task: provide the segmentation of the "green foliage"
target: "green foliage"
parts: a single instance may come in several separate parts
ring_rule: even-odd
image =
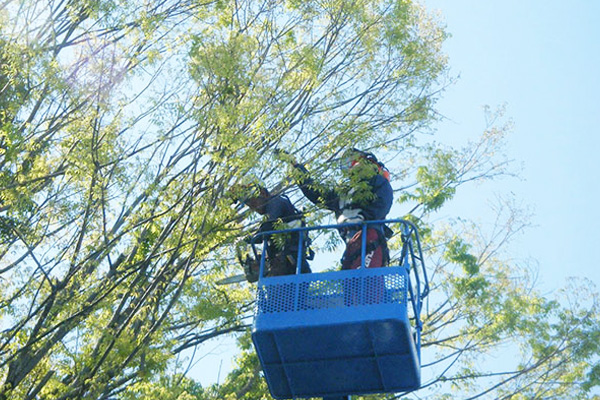
[[[473,255],[468,253],[470,245],[464,242],[461,238],[455,237],[446,245],[446,252],[445,256],[448,261],[459,264],[462,266],[465,273],[471,276],[479,272],[479,267],[477,258]]]
[[[436,350],[436,360],[429,364],[432,368],[448,359],[459,361],[463,367],[445,371],[441,382],[450,384],[444,394],[449,398],[458,395],[465,398],[489,391],[496,397],[524,394],[524,398],[531,398],[541,391],[552,397],[586,398],[590,388],[581,384],[592,367],[598,348],[590,347],[588,339],[595,338],[598,333],[597,325],[598,311],[598,297],[588,282],[578,282],[559,294],[558,301],[542,296],[533,289],[530,271],[516,264],[507,264],[495,255],[496,241],[505,243],[510,237],[515,226],[509,225],[503,234],[499,234],[490,242],[481,240],[479,228],[466,226],[454,233],[453,225],[435,233],[435,243],[443,243],[439,250],[440,261],[435,264],[435,274],[442,274],[439,287],[448,297],[434,312],[428,313],[425,323],[423,354]],[[517,360],[513,365],[503,360],[502,373],[494,373],[495,368],[486,361],[490,357],[496,358],[510,350],[510,359]],[[587,351],[577,350],[582,345]],[[511,224],[518,224],[514,218]],[[529,384],[521,386],[524,381]]]
[[[358,183],[378,172],[368,163],[341,173],[335,162],[347,148],[375,149],[392,169],[395,187],[409,180],[398,200],[414,207],[407,217],[419,227],[440,304],[426,315],[424,355],[438,352],[432,366],[455,357],[456,367],[434,374],[431,397],[450,398],[452,390],[476,392],[476,381],[488,377],[478,361],[500,343],[515,342],[523,355],[511,379],[494,390],[499,397],[545,390],[557,398],[570,391],[581,398],[598,386],[598,315],[594,292],[587,293],[588,304],[553,302],[528,289],[518,274],[527,275],[464,232],[441,231],[432,218],[464,183],[503,175],[506,165],[494,157],[508,127],[489,126],[479,142],[458,151],[422,144],[417,134],[435,121],[435,103],[448,68],[441,47],[446,35],[441,25],[414,2],[405,0],[315,1],[74,1],[54,3],[9,0],[0,13],[0,319],[0,400],[18,398],[79,399],[269,399],[247,331],[253,304],[252,286],[242,284],[224,288],[214,282],[239,271],[233,246],[257,227],[235,201],[240,183],[261,182],[270,189],[284,190],[299,176],[287,171],[283,157],[309,163],[317,184],[339,183],[340,194],[359,204],[370,199],[369,188]],[[182,374],[178,358],[212,338],[241,332],[238,365],[222,385],[203,388]],[[339,237],[323,237],[323,248],[338,250]],[[326,214],[309,209],[309,224],[324,220]],[[396,150],[402,150],[402,161],[391,164]]]
[[[415,201],[422,205],[426,212],[440,209],[446,201],[450,200],[454,195],[456,190],[455,186],[458,177],[457,168],[455,164],[457,156],[454,152],[446,152],[439,149],[432,149],[428,155],[429,165],[419,166],[416,173],[416,177],[418,184],[414,192],[406,192],[401,194],[400,198],[400,202]]]
[[[25,186],[24,181],[37,179],[45,173],[44,159],[40,156],[45,146],[43,142],[30,142],[22,124],[18,120],[19,109],[27,100],[28,95],[27,78],[23,73],[27,63],[27,54],[23,48],[0,37],[0,188],[0,208],[8,211],[5,215],[0,215],[0,239],[12,242],[18,235],[27,235],[29,230],[25,222],[36,206],[32,198],[41,185],[34,183]]]
[[[241,399],[264,398],[268,396],[268,389],[265,381],[260,375],[260,366],[258,358],[253,348],[250,338],[250,332],[247,332],[239,339],[242,352],[237,358],[236,363],[236,367],[228,376],[226,380],[222,385],[212,388],[216,393],[215,399],[219,399],[236,400]]]
[[[203,400],[202,389],[199,384],[185,376],[180,374],[176,374],[171,376],[162,376],[149,382],[138,383],[128,387],[122,397],[125,400],[161,399],[168,400]]]

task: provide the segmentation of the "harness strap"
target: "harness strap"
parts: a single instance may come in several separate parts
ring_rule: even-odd
[[[367,255],[376,250],[381,245],[383,249],[382,254],[383,258],[382,261],[383,265],[387,265],[389,261],[389,250],[387,245],[387,241],[384,234],[380,230],[376,229],[375,230],[377,233],[377,240],[367,243],[365,253]],[[353,259],[361,256],[362,248],[349,254],[344,254],[344,259]],[[362,230],[361,232],[361,238],[362,236]]]

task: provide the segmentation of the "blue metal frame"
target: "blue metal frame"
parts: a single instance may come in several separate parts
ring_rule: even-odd
[[[395,224],[400,225],[400,232],[402,240],[402,246],[400,260],[394,264],[405,268],[408,281],[408,290],[414,318],[415,340],[418,355],[420,360],[420,354],[422,323],[420,315],[424,298],[429,294],[429,284],[417,227],[410,221],[402,219],[390,219],[388,220],[366,221],[360,223],[340,224],[334,224],[310,227],[306,227],[260,232],[252,238],[251,243],[254,254],[258,256],[257,243],[262,242],[262,251],[260,257],[259,285],[262,279],[270,279],[264,276],[265,269],[267,238],[271,235],[299,232],[323,231],[335,229],[358,228],[362,229],[361,258],[361,268],[365,267],[367,237],[366,233],[369,226]],[[304,252],[304,234],[299,234],[296,274],[300,274]]]

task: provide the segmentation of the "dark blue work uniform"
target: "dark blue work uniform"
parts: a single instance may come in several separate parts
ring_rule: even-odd
[[[339,224],[350,221],[355,222],[357,217],[365,221],[384,220],[389,212],[393,202],[393,190],[390,183],[385,177],[380,174],[375,174],[369,178],[368,184],[373,195],[366,199],[353,200],[351,192],[345,195],[334,189],[323,187],[315,183],[311,177],[307,176],[309,172],[302,164],[295,164],[293,166],[305,174],[301,180],[299,186],[303,193],[311,202],[334,212]],[[343,238],[346,240],[344,233],[340,232]]]
[[[271,235],[267,238],[267,265],[266,276],[273,276],[294,274],[296,271],[298,252],[299,236],[299,232],[280,234],[284,235],[283,240],[279,240]],[[261,224],[259,228],[259,232],[263,232],[281,229],[287,229],[298,228],[303,226],[302,214],[297,210],[286,196],[280,195],[272,195],[265,204],[265,219]],[[310,268],[306,259],[306,251],[302,251],[302,262],[301,273],[307,273],[311,272]],[[308,235],[303,232],[304,238],[303,250],[307,248]]]
[[[299,186],[303,193],[311,202],[334,212],[338,223],[348,223],[366,221],[384,220],[389,212],[393,202],[393,190],[389,181],[382,175],[377,173],[368,178],[369,196],[363,194],[362,198],[353,199],[352,190],[345,194],[333,189],[322,187],[315,183],[313,179],[307,176],[308,172],[306,168],[298,163],[293,165],[305,174],[300,182]],[[387,265],[389,254],[387,247],[386,234],[387,228],[382,224],[369,225],[367,236],[367,259],[369,263],[366,267],[379,267]],[[338,230],[347,247],[342,258],[342,269],[355,269],[361,265],[361,239],[360,226],[354,226]]]

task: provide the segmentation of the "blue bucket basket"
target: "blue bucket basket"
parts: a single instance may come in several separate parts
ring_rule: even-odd
[[[419,314],[422,296],[418,279],[411,282],[412,264],[421,263],[420,250],[414,251],[414,236],[405,228],[401,265],[389,267],[270,277],[261,277],[258,283],[256,312],[252,336],[270,392],[277,399],[352,395],[357,394],[401,392],[417,389],[420,385],[420,326]],[[336,227],[329,227],[301,228],[308,230]]]

